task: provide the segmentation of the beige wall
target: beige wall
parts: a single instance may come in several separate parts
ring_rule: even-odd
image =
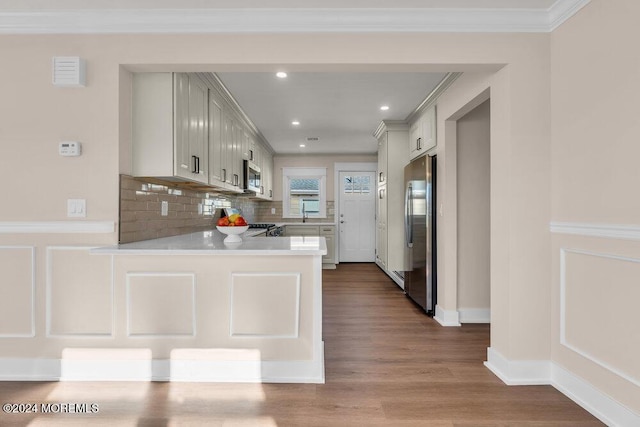
[[[459,311],[465,309],[490,309],[490,303],[490,107],[488,99],[457,121],[457,202],[458,210],[457,223],[458,239],[457,262],[457,276],[458,280],[457,307]]]
[[[336,154],[334,155],[278,155],[274,156],[274,176],[273,180],[274,196],[274,200],[278,201],[282,201],[282,168],[287,167],[327,167],[326,191],[327,201],[334,201],[335,197],[334,186],[334,164],[337,162],[370,162],[377,163],[377,154],[349,155],[342,155]]]
[[[451,124],[464,115],[469,104],[489,90],[491,99],[491,273],[491,346],[510,360],[547,360],[551,357],[607,391],[637,408],[637,392],[626,382],[558,346],[557,238],[551,246],[549,219],[634,223],[640,209],[635,193],[638,175],[633,173],[638,128],[632,94],[639,92],[637,56],[631,43],[639,38],[626,11],[639,8],[634,1],[594,1],[553,34],[384,34],[226,35],[0,36],[3,65],[0,69],[0,152],[2,181],[21,184],[6,187],[0,220],[65,220],[66,198],[87,198],[88,220],[103,219],[118,221],[118,172],[127,170],[127,115],[129,74],[120,67],[139,70],[273,70],[284,67],[292,71],[423,70],[468,71],[438,100],[438,191],[444,212],[439,218],[439,305],[448,310],[456,310],[456,236],[455,147],[451,145]],[[57,89],[51,85],[51,56],[75,54],[88,60],[87,88]],[[47,245],[116,242],[116,233],[110,236],[49,236],[37,239],[29,235],[0,235],[0,244],[36,244],[41,252]],[[85,154],[79,158],[62,158],[57,155],[57,142],[68,139],[82,141]],[[38,309],[45,307],[44,263],[36,256],[36,291]],[[597,181],[592,173],[596,164],[605,171]],[[285,158],[276,156],[275,177]],[[631,313],[621,313],[625,322],[634,320]],[[624,248],[639,252],[634,244],[626,243]],[[36,325],[36,335],[41,336],[43,327]],[[587,193],[582,188],[607,190]],[[619,251],[615,241],[608,250]],[[623,70],[615,74],[613,63]],[[607,30],[599,30],[603,19]]]
[[[552,220],[579,225],[585,223],[603,227],[632,225],[638,228],[640,213],[638,159],[640,155],[640,123],[637,103],[640,96],[640,58],[637,47],[640,34],[637,20],[640,15],[640,3],[635,0],[592,0],[590,4],[554,32],[551,37],[552,143]],[[640,412],[640,373],[638,369],[640,357],[639,317],[637,307],[640,271],[640,243],[636,240],[578,236],[556,233],[552,241],[552,359],[635,411]]]
[[[0,109],[3,119],[0,149],[3,159],[30,159],[30,174],[25,176],[22,162],[4,161],[2,171],[5,180],[21,178],[21,186],[11,187],[4,197],[12,202],[0,213],[0,220],[64,220],[67,197],[87,198],[88,219],[118,219],[118,173],[128,167],[124,154],[127,123],[120,113],[126,107],[129,76],[120,67],[137,70],[269,70],[361,71],[383,70],[406,71],[433,70],[474,71],[459,79],[438,105],[438,140],[445,141],[445,122],[485,89],[491,88],[492,108],[492,164],[496,173],[492,176],[492,346],[512,359],[545,359],[549,357],[548,328],[543,324],[548,317],[548,289],[539,285],[549,281],[548,208],[549,142],[549,34],[426,34],[280,35],[116,35],[0,36],[0,47],[7,65],[0,68]],[[52,55],[78,55],[88,60],[87,88],[57,89],[50,84]],[[444,203],[444,217],[440,218],[445,235],[439,263],[455,264],[455,239],[450,241],[447,228],[455,222],[455,196],[448,193],[445,143],[438,147],[441,176],[439,192]],[[450,268],[440,269],[439,301],[445,309],[456,309],[455,280],[449,282]],[[60,158],[55,151],[61,138],[82,141],[85,154],[79,158]],[[82,238],[90,242],[106,236],[88,236]],[[37,247],[42,239],[34,235],[30,239]],[[276,178],[280,166],[276,158]],[[115,243],[117,233],[109,237]]]

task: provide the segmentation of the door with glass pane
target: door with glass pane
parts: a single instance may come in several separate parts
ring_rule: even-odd
[[[375,243],[376,229],[375,218],[376,176],[376,172],[351,172],[341,171],[339,174],[340,188],[338,220],[339,238],[339,262],[375,262]]]

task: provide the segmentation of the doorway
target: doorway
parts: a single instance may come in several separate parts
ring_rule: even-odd
[[[490,150],[490,100],[486,100],[458,120],[456,124],[457,145],[456,150],[457,214],[457,305],[460,323],[490,323]]]
[[[336,216],[338,231],[339,262],[375,262],[375,239],[376,177],[376,170],[374,165],[372,170],[340,170],[336,168],[337,181],[335,187],[338,192],[337,197]]]

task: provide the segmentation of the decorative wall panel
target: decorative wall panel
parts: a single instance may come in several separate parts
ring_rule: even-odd
[[[90,247],[48,247],[47,252],[47,277],[46,281],[47,315],[47,336],[95,336],[110,337],[113,332],[113,294],[112,257],[104,255],[93,255],[89,253]]]
[[[232,337],[255,337],[294,338],[298,337],[300,315],[299,311],[300,301],[300,275],[296,273],[232,273],[231,284],[231,322],[230,333]]]
[[[593,252],[564,249],[561,252],[561,344],[640,387],[640,335],[640,313],[636,307],[640,298],[640,259]]]
[[[9,246],[0,246],[0,271],[2,275],[2,284],[0,288],[0,338],[13,337],[31,337],[35,335],[35,327],[34,316],[35,304],[34,300],[35,296],[34,266],[35,248],[31,247]]]
[[[195,273],[148,272],[127,274],[127,300],[128,336],[137,336],[163,337],[170,336],[196,336]]]

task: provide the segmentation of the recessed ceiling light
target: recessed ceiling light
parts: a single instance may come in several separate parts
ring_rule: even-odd
[[[380,110],[385,111],[389,110],[389,106],[388,105],[384,105],[380,107]]]
[[[304,144],[300,144],[299,146],[300,148],[304,148],[307,146]]]
[[[287,77],[287,73],[285,72],[277,72],[276,75],[277,77],[282,79]]]
[[[295,126],[301,125],[300,124],[300,122],[296,120],[295,120],[290,123]]]

